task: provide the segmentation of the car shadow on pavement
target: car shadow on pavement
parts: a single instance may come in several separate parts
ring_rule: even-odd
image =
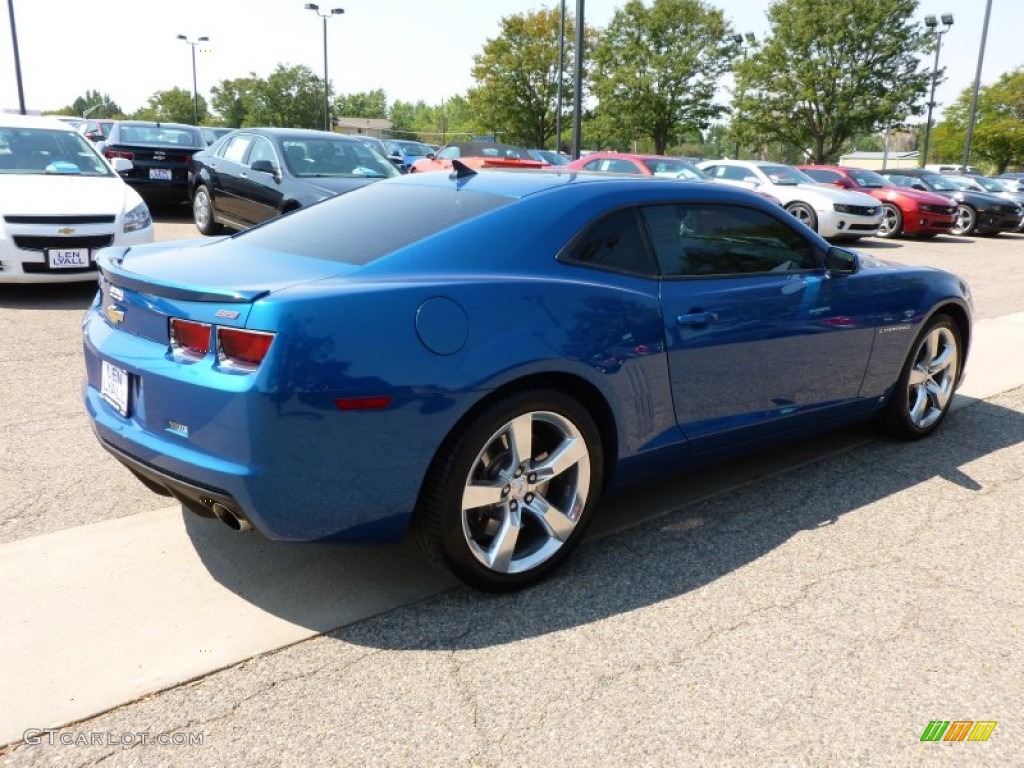
[[[80,309],[84,311],[91,303],[97,292],[98,287],[96,279],[92,278],[88,281],[67,283],[0,285],[0,308],[11,309],[56,310],[69,310]]]
[[[843,517],[907,491],[936,494],[929,504],[942,508],[942,487],[951,482],[971,495],[985,492],[971,474],[970,463],[1024,441],[1024,414],[982,400],[950,414],[942,429],[929,439],[909,444],[878,438],[866,427],[843,430],[818,439],[740,459],[698,472],[682,473],[639,488],[626,488],[603,501],[591,536],[551,579],[522,593],[489,596],[460,586],[426,566],[420,566],[408,546],[363,548],[268,542],[231,533],[221,523],[189,516],[185,526],[204,565],[215,580],[249,602],[277,616],[348,642],[383,649],[462,649],[490,647],[573,628],[692,593],[757,560],[798,535],[836,524]],[[427,599],[410,598],[344,614],[350,618],[327,627],[316,603],[332,601],[365,605],[389,578],[428,584]],[[277,558],[306,563],[299,573]],[[381,613],[373,623],[358,620]]]

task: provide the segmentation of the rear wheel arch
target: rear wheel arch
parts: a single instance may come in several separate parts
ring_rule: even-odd
[[[604,475],[606,482],[614,470],[618,455],[618,436],[617,425],[610,405],[602,393],[586,379],[573,374],[554,372],[526,376],[507,383],[490,392],[463,414],[450,430],[435,452],[423,482],[433,470],[436,463],[443,454],[445,446],[482,412],[495,403],[517,392],[534,389],[549,389],[558,391],[578,401],[589,413],[596,425],[601,438],[604,463]],[[421,483],[420,497],[424,491]]]

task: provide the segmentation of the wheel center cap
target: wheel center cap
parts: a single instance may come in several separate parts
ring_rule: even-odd
[[[525,496],[528,490],[529,486],[526,475],[515,478],[513,478],[510,483],[510,497],[520,500]]]

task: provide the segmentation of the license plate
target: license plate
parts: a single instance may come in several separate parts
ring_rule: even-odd
[[[172,180],[172,173],[171,169],[155,168],[149,168],[149,178],[152,180],[161,180],[168,181]]]
[[[58,269],[85,268],[90,267],[90,253],[88,248],[59,248],[57,249],[48,249],[46,253],[47,257],[48,265],[51,269]]]
[[[124,370],[102,360],[101,378],[101,396],[109,403],[123,416],[128,416],[129,387],[130,375]]]

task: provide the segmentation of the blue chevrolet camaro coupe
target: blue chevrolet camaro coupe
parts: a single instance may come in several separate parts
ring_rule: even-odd
[[[830,245],[783,211],[748,191],[697,182],[601,176],[559,171],[473,171],[456,163],[456,171],[393,178],[329,199],[231,237],[104,250],[99,294],[84,318],[85,404],[100,442],[150,488],[175,497],[193,512],[280,540],[395,541],[409,533],[429,556],[475,587],[493,590],[522,588],[551,572],[579,541],[605,488],[854,421],[874,419],[891,434],[910,439],[926,436],[942,422],[960,379],[971,335],[971,299],[962,279],[935,269],[897,266]]]

